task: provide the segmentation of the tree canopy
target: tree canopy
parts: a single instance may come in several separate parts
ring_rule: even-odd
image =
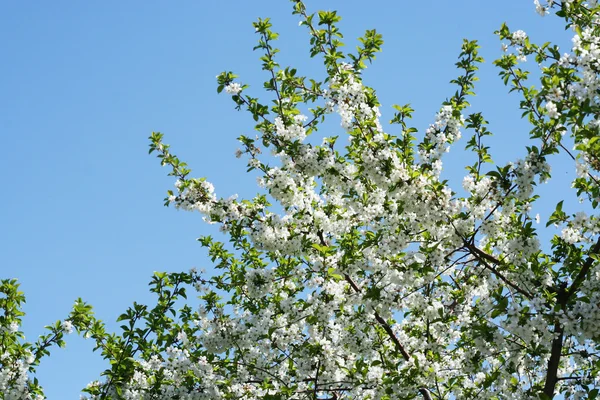
[[[600,137],[599,133],[600,9],[595,0],[534,1],[540,15],[553,14],[573,31],[573,50],[562,55],[553,43],[533,44],[525,32],[503,25],[496,31],[505,51],[494,63],[508,91],[518,93],[523,117],[531,124],[524,157],[505,164],[494,163],[486,138],[490,135],[484,113],[470,109],[469,97],[474,95],[480,58],[477,41],[464,40],[457,63],[456,92],[442,104],[432,124],[421,134],[410,125],[411,105],[394,105],[390,133],[384,130],[377,93],[363,82],[363,71],[381,49],[383,38],[376,30],[367,30],[354,52],[345,52],[336,11],[309,12],[301,0],[292,0],[293,11],[308,32],[310,55],[322,59],[325,79],[300,76],[296,68],[279,66],[275,44],[278,36],[268,18],[254,22],[269,99],[253,98],[251,88],[231,71],[219,74],[217,91],[230,95],[237,109],[251,113],[257,136],[241,136],[237,156],[247,158],[247,169],[259,175],[260,194],[251,199],[220,198],[207,178],[193,178],[187,164],[174,155],[160,132],[150,135],[150,149],[176,180],[174,191],[169,191],[164,204],[201,213],[207,223],[217,224],[230,240],[227,244],[208,236],[199,239],[220,272],[212,276],[202,271],[156,273],[149,285],[158,298],[154,306],[135,304],[121,315],[122,332],[111,334],[85,301],[78,300],[68,318],[49,327],[49,333],[34,343],[24,342],[20,328],[24,298],[15,280],[2,280],[0,303],[0,399],[43,399],[42,386],[29,376],[52,345],[64,345],[64,334],[74,331],[92,339],[110,365],[102,378],[83,389],[89,399],[428,399],[509,399],[596,398],[600,389],[600,225],[596,211],[600,200]],[[555,210],[545,222],[530,212],[538,198],[537,185],[551,180],[551,164],[559,152],[567,155],[578,173],[571,186],[582,201],[581,210],[565,210],[561,199],[546,199],[556,203]],[[441,178],[444,154],[464,136],[462,146],[474,156],[460,189]],[[312,135],[329,119],[340,120],[339,135],[325,137],[319,145],[310,141]],[[535,85],[523,63],[530,57],[539,65]],[[544,225],[554,235],[547,244],[539,239]]]

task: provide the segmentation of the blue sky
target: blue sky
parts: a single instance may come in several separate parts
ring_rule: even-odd
[[[253,177],[243,175],[245,163],[235,158],[236,137],[254,131],[251,116],[235,111],[227,95],[217,95],[215,76],[223,70],[233,70],[259,96],[266,76],[260,69],[259,54],[252,51],[257,38],[251,23],[259,17],[271,17],[275,31],[279,32],[280,64],[296,66],[301,74],[323,79],[318,61],[308,61],[308,37],[297,16],[292,16],[290,2],[270,0],[223,2],[180,1],[72,2],[58,0],[50,2],[0,2],[0,41],[4,58],[0,68],[0,138],[4,149],[0,171],[3,187],[0,199],[0,278],[18,278],[27,297],[24,331],[31,341],[44,332],[42,327],[66,316],[77,296],[94,305],[98,317],[117,327],[112,321],[133,302],[152,302],[146,286],[154,270],[183,271],[193,266],[211,269],[210,261],[195,238],[215,231],[202,223],[200,216],[164,208],[162,200],[174,183],[155,157],[147,155],[148,135],[153,131],[162,131],[175,154],[189,163],[196,176],[208,176],[221,196],[252,196],[257,190]],[[414,124],[422,132],[433,119],[443,100],[455,93],[448,81],[459,75],[454,66],[463,38],[479,39],[485,60],[472,111],[483,111],[494,133],[492,153],[499,162],[523,156],[529,126],[521,119],[516,95],[508,95],[491,62],[501,54],[500,43],[493,33],[505,20],[512,29],[524,29],[535,42],[556,41],[567,51],[571,36],[555,17],[539,18],[531,1],[515,0],[496,2],[478,0],[411,2],[386,1],[367,2],[332,0],[318,2],[307,0],[308,10],[335,9],[344,18],[340,26],[351,50],[364,30],[375,28],[384,35],[384,50],[365,74],[365,83],[376,88],[382,103],[383,121],[392,118],[391,104],[411,103],[416,110]],[[53,349],[51,357],[42,361],[38,375],[49,399],[72,399],[106,367],[100,356],[92,352],[92,343],[73,336],[68,338],[66,349]],[[571,164],[555,159],[555,186],[542,187],[542,193],[556,194],[575,173]],[[445,176],[459,183],[465,170],[460,152],[450,152]],[[544,220],[558,199],[554,198],[538,207]],[[341,134],[341,130],[332,130],[328,135]]]

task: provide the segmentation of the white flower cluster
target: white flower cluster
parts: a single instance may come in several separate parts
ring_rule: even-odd
[[[542,5],[539,0],[534,0],[534,4],[536,8],[536,11],[539,15],[543,17],[549,14],[549,10],[552,6],[554,2],[554,0],[549,0],[546,5]]]
[[[600,232],[600,224],[596,218],[588,216],[585,212],[581,211],[576,213],[574,217],[568,223],[561,233],[561,238],[570,244],[575,244],[581,242],[590,243],[594,242],[592,238]],[[585,232],[587,232],[587,237]]]
[[[216,196],[214,193],[214,186],[209,182],[205,180],[199,180],[191,181],[191,184],[185,188],[182,187],[183,183],[179,180],[175,183],[175,187],[180,191],[179,196],[170,196],[168,201],[175,203],[175,207],[190,211],[196,210],[208,215],[209,215],[213,208],[214,202],[216,202]]]
[[[527,34],[522,30],[518,30],[512,33],[512,35],[511,40],[512,38],[512,43],[518,45],[523,46],[525,43],[526,38],[527,40]]]
[[[458,119],[453,116],[453,109],[451,105],[446,105],[437,113],[435,123],[431,125],[426,131],[426,137],[433,145],[433,149],[426,151],[419,151],[422,163],[431,163],[441,158],[444,153],[449,151],[449,145],[461,138],[460,126],[464,125],[464,115]],[[441,164],[437,164],[439,165],[437,169],[441,169]]]
[[[548,101],[545,106],[547,113],[548,117],[551,119],[557,119],[560,115],[559,111],[558,113],[557,107],[555,103],[551,101]]]
[[[596,96],[597,91],[600,86],[600,79],[597,72],[600,66],[600,39],[593,31],[592,27],[587,27],[582,31],[581,35],[577,34],[572,38],[573,46],[573,55],[568,58],[578,67],[581,80],[573,83],[569,86],[570,94],[580,101],[585,99],[594,100]]]
[[[71,321],[67,320],[66,320],[62,322],[61,326],[64,333],[69,334],[73,332],[73,325]]]
[[[514,173],[516,176],[515,182],[517,186],[517,199],[524,200],[528,198],[533,194],[535,181],[538,176],[539,178],[539,183],[544,183],[547,178],[545,174],[549,174],[551,169],[550,165],[538,155],[534,153],[530,153],[524,160],[518,159],[514,165]]]
[[[225,88],[226,93],[233,95],[237,95],[242,91],[242,87],[239,83],[235,82],[233,82],[226,85]]]
[[[380,113],[378,108],[369,106],[366,101],[366,96],[363,85],[356,79],[353,74],[349,74],[346,81],[339,75],[334,76],[330,82],[330,91],[325,91],[325,98],[331,101],[329,106],[337,105],[337,111],[341,118],[341,126],[348,131],[354,128],[353,122],[355,118],[361,120],[366,120],[379,117]],[[382,130],[378,120],[376,120],[378,132]]]
[[[2,394],[4,400],[43,400],[44,396],[30,393],[28,384],[29,378],[29,368],[34,361],[34,357],[31,353],[24,359],[13,360],[14,356],[8,353],[0,354],[0,364],[4,366],[0,371],[0,394]],[[16,331],[18,325],[15,330],[14,323],[9,329]]]
[[[306,132],[302,122],[306,121],[307,117],[303,115],[295,115],[294,118],[294,123],[289,126],[285,126],[284,122],[280,117],[276,117],[274,122],[276,130],[277,135],[283,139],[292,141],[296,140],[303,141],[306,137]]]
[[[560,116],[555,105],[549,103],[564,101],[571,105],[586,104],[596,107],[600,104],[600,99],[597,94],[600,89],[600,37],[597,31],[597,27],[600,22],[600,18],[594,13],[592,23],[582,28],[578,29],[572,39],[572,53],[565,53],[558,62],[559,66],[575,70],[575,78],[565,87],[554,88],[552,93],[546,97],[550,100],[546,104],[547,113],[550,118],[556,118]],[[600,175],[593,173],[592,169],[599,170],[593,166],[598,155],[590,153],[591,149],[587,147],[589,139],[583,138],[580,143],[579,154],[576,162],[577,178],[583,178],[588,181],[589,189],[598,188],[600,180]],[[598,117],[592,116],[592,120],[587,123],[589,128],[598,131],[600,125]],[[575,240],[576,236],[565,233],[568,240]],[[597,2],[588,2],[588,7],[595,7]]]
[[[517,60],[523,62],[528,61],[524,52],[524,48],[526,44],[526,40],[528,37],[526,33],[522,30],[518,30],[513,32],[510,38],[510,44],[516,48],[517,52],[516,56]],[[503,51],[507,51],[508,47],[503,44]]]

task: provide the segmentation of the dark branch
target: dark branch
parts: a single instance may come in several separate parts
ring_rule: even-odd
[[[579,288],[585,279],[594,262],[594,257],[591,255],[596,255],[600,253],[600,236],[596,243],[590,250],[588,253],[588,257],[585,262],[582,268],[577,276],[574,280],[567,292],[566,297],[567,301]]]
[[[490,271],[507,285],[513,289],[527,298],[532,299],[533,297],[530,293],[523,289],[518,286],[514,283],[509,280],[493,266],[489,263],[493,263],[497,265],[502,265],[503,263],[501,261],[479,249],[479,248],[468,242],[465,239],[463,242],[465,246],[470,252],[484,267]]]

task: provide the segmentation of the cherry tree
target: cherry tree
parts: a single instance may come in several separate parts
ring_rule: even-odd
[[[231,71],[218,75],[218,91],[230,95],[237,109],[248,111],[256,122],[257,136],[241,136],[237,157],[246,157],[248,170],[260,174],[261,193],[252,199],[221,198],[207,178],[192,178],[189,167],[173,154],[160,133],[152,133],[150,148],[171,171],[176,189],[168,192],[165,204],[202,214],[206,223],[217,224],[230,240],[226,244],[208,236],[199,239],[220,273],[211,276],[195,269],[184,273],[157,273],[150,284],[158,299],[154,307],[136,304],[121,315],[123,333],[110,335],[89,305],[78,299],[68,319],[57,322],[37,344],[21,343],[19,330],[22,298],[15,281],[3,281],[0,344],[0,399],[43,398],[41,386],[27,378],[51,344],[63,344],[63,334],[74,329],[92,340],[111,365],[102,378],[84,389],[89,399],[465,399],[596,398],[600,389],[600,225],[596,211],[600,199],[599,80],[600,62],[600,9],[595,0],[534,1],[540,15],[554,13],[574,32],[572,52],[561,54],[556,45],[532,43],[525,32],[504,25],[496,32],[506,51],[494,63],[508,89],[520,95],[520,107],[530,124],[529,141],[522,158],[503,165],[495,163],[485,139],[491,134],[483,113],[470,110],[468,99],[474,92],[480,62],[477,42],[465,40],[459,55],[455,94],[442,104],[431,125],[421,135],[410,125],[411,105],[394,106],[390,132],[384,132],[376,92],[363,82],[362,72],[380,50],[384,39],[374,30],[366,31],[355,53],[343,53],[336,11],[309,13],[301,0],[293,0],[293,10],[309,33],[310,56],[322,58],[326,77],[321,81],[300,76],[295,68],[278,65],[275,33],[268,18],[254,22],[271,100],[252,97],[250,88]],[[577,174],[571,185],[583,202],[580,210],[565,210],[560,200],[545,226],[554,235],[549,243],[541,243],[532,204],[538,200],[537,185],[551,180],[551,163],[559,152],[568,155]],[[465,135],[461,145],[474,154],[461,188],[453,188],[440,177],[445,153]],[[310,136],[328,119],[340,121],[339,135],[324,138],[321,144],[311,143]],[[534,86],[522,64],[529,57],[539,63],[539,81]]]

